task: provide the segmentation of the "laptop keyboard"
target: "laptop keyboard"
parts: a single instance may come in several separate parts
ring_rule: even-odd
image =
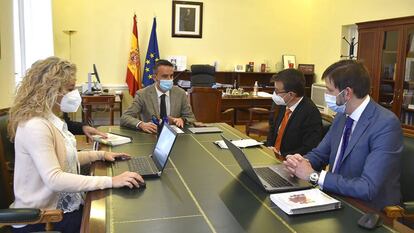
[[[285,179],[271,169],[267,167],[262,167],[258,168],[254,168],[254,169],[259,176],[273,187],[283,187],[294,186]]]
[[[132,159],[127,161],[129,171],[139,172],[141,174],[149,174],[153,173],[151,166],[147,157],[135,157],[137,158],[132,158]]]

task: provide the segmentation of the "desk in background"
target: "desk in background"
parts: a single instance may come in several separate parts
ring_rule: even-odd
[[[120,106],[118,108],[120,112],[120,118],[122,114],[122,101],[123,97],[122,93],[120,94],[108,94],[86,95],[82,95],[82,105],[83,109],[82,114],[82,119],[84,123],[89,123],[92,119],[91,115],[94,106],[101,106],[103,105],[109,108],[110,120],[110,125],[114,125],[114,118],[115,104],[117,104]]]
[[[242,172],[229,150],[220,149],[212,142],[220,139],[220,134],[190,134],[186,128],[184,134],[179,134],[172,152],[170,160],[161,178],[155,179],[146,179],[147,188],[142,190],[126,188],[94,191],[88,193],[83,215],[82,232],[91,232],[95,233],[106,232],[157,232],[182,233],[186,232],[209,233],[245,232],[258,233],[278,232],[282,233],[299,232],[313,233],[328,232],[350,232],[355,233],[367,231],[357,226],[357,222],[363,213],[358,209],[347,202],[344,198],[336,197],[342,201],[344,208],[333,211],[294,216],[289,216],[271,203],[268,193],[264,192],[261,188]],[[145,156],[151,153],[156,139],[153,135],[117,127],[110,127],[113,132],[133,137],[132,143],[110,148],[112,151],[129,153],[134,156],[140,155]],[[278,163],[270,150],[265,147],[244,149],[249,159],[254,165]],[[231,139],[247,137],[227,124],[216,124],[222,129],[225,136]],[[93,170],[95,175],[111,175],[112,171],[108,166],[109,163],[96,162]],[[391,229],[384,226],[369,232],[392,232]],[[100,130],[107,131],[109,127],[101,127]]]
[[[257,107],[266,108],[270,110],[272,105],[273,101],[271,97],[255,97],[251,96],[245,97],[239,97],[223,96],[222,99],[222,110],[233,108],[235,109],[234,114],[234,120],[236,125],[239,124],[245,124],[249,122],[249,114],[248,109],[253,107]],[[268,120],[268,118],[264,119],[265,120]],[[259,120],[263,120],[263,119],[257,119]]]

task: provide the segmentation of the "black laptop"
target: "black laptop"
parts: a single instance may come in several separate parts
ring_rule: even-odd
[[[268,192],[274,193],[279,192],[283,192],[306,189],[311,188],[311,184],[295,177],[291,177],[285,169],[284,171],[284,165],[280,164],[274,165],[268,165],[253,167],[242,150],[236,146],[222,135],[221,136],[236,160],[244,172],[252,179],[261,186]]]
[[[144,156],[134,157],[129,160],[123,161],[118,161],[114,163],[112,167],[114,176],[118,175],[126,171],[132,171],[137,172],[143,177],[160,177],[166,165],[177,136],[176,131],[171,128],[168,124],[164,124],[153,151],[149,156]]]

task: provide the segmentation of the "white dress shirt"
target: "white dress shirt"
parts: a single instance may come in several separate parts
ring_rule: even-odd
[[[166,95],[165,99],[166,105],[166,112],[167,116],[170,116],[170,91],[168,91],[164,93],[159,90],[158,89],[157,87],[155,88],[157,93],[158,99],[157,97],[158,103],[158,108],[160,111],[161,95],[164,94]]]

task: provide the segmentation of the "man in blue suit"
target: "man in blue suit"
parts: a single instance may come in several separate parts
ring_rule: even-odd
[[[361,63],[351,60],[344,60],[332,64],[324,73],[322,77],[325,81],[327,89],[325,97],[328,107],[337,112],[336,116],[327,134],[318,146],[303,157],[298,154],[288,155],[284,164],[291,174],[319,186],[325,191],[355,198],[362,200],[375,209],[382,210],[385,206],[399,204],[401,200],[400,185],[399,181],[400,175],[400,153],[403,147],[402,131],[399,120],[393,113],[374,102],[369,96],[370,86],[370,78],[366,69]],[[323,170],[329,163],[329,170]]]

